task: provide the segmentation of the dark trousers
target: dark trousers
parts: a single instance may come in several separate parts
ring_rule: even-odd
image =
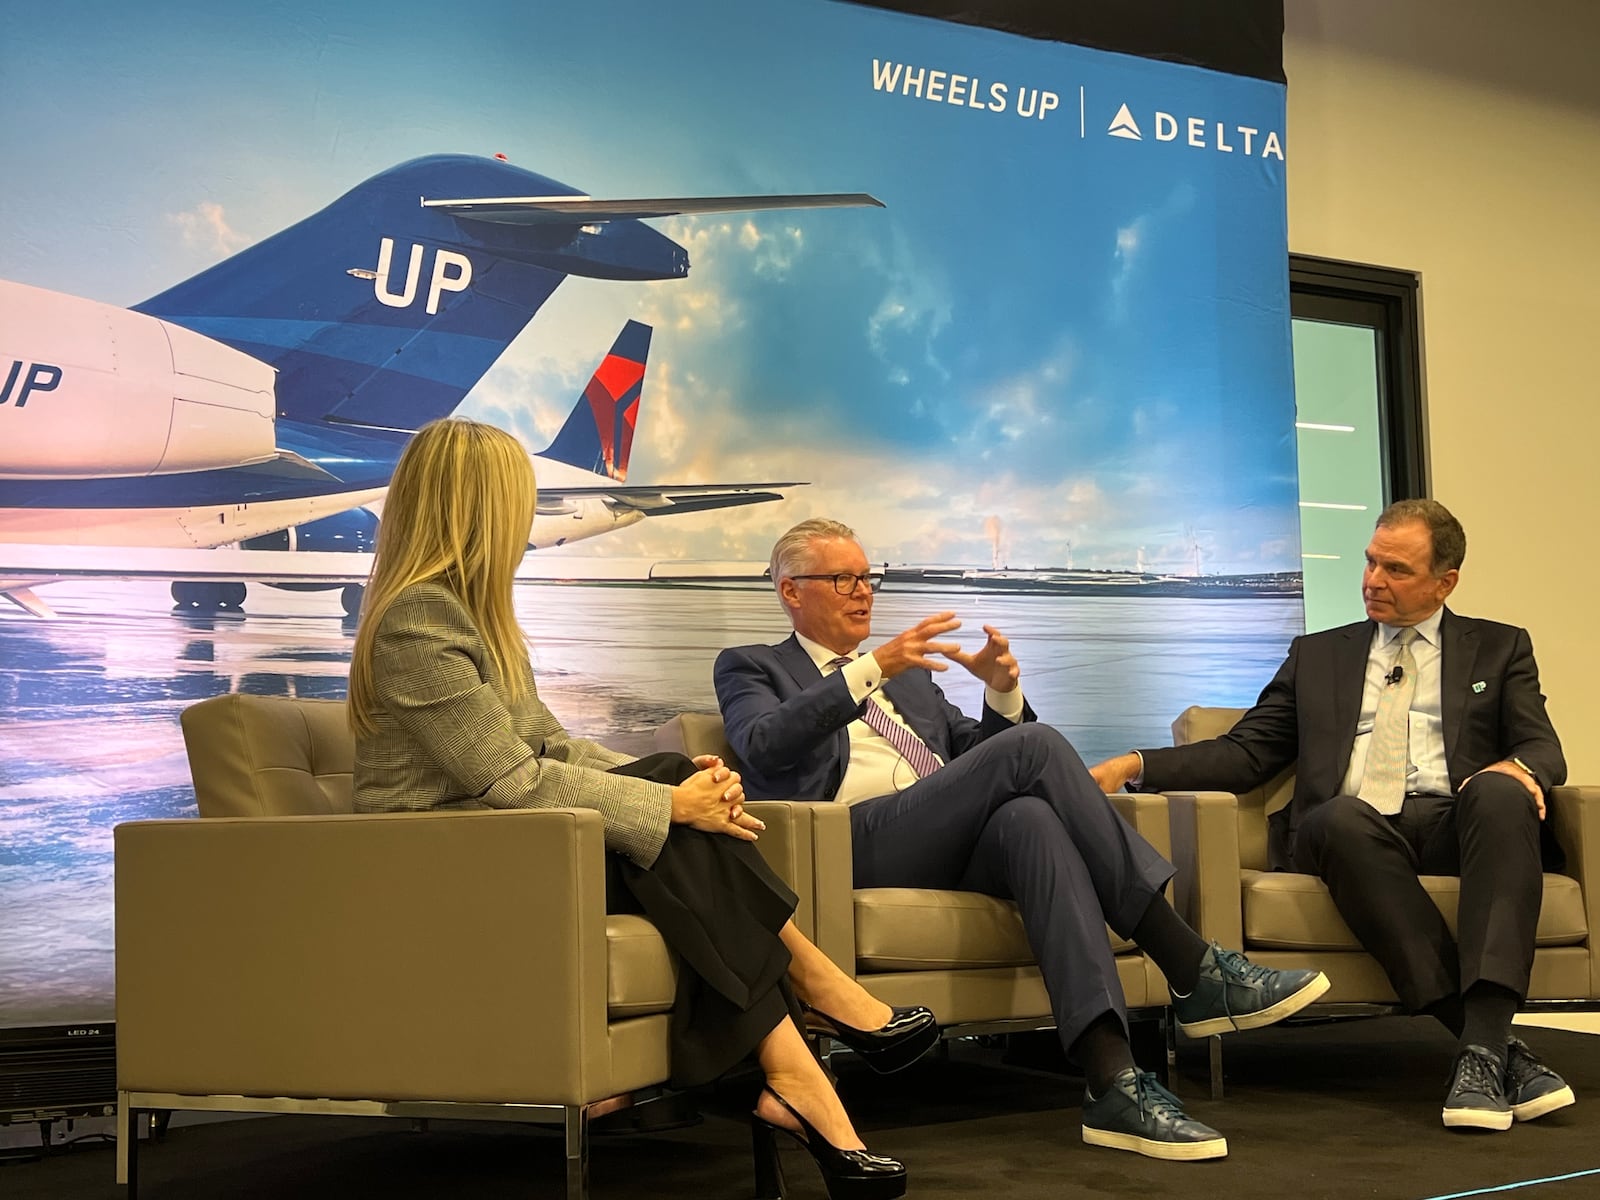
[[[1337,796],[1313,808],[1301,818],[1293,841],[1294,870],[1322,877],[1337,908],[1364,948],[1381,964],[1406,1009],[1415,1012],[1462,993],[1481,979],[1526,997],[1543,890],[1539,822],[1530,795],[1518,780],[1492,771],[1474,776],[1457,796],[1406,796],[1400,814],[1388,818],[1354,796]],[[1456,938],[1418,880],[1422,874],[1459,876],[1461,883]]]
[[[1122,817],[1095,784],[1071,744],[1050,726],[1027,722],[997,734],[902,792],[857,803],[851,809],[854,884],[858,887],[916,887],[976,891],[1015,901],[1048,991],[1062,1044],[1069,1048],[1092,1020],[1109,1011],[1119,1015],[1126,1031],[1126,1007],[1105,925],[1127,938],[1174,870]]]
[[[671,1081],[676,1088],[708,1083],[747,1057],[785,1017],[803,1018],[787,979],[791,956],[778,935],[795,910],[797,896],[774,874],[751,843],[674,824],[653,866],[644,869],[622,855],[608,853],[607,912],[644,912],[679,960],[670,1035]],[[612,771],[676,785],[697,770],[692,761],[680,754],[654,754],[616,768]]]

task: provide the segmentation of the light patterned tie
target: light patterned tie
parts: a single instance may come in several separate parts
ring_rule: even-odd
[[[1358,796],[1381,814],[1394,815],[1401,811],[1409,768],[1409,716],[1416,685],[1416,669],[1410,646],[1419,634],[1413,626],[1400,630],[1395,639],[1398,648],[1388,679],[1399,673],[1399,679],[1385,684],[1380,696]]]
[[[882,736],[898,751],[919,778],[925,778],[943,765],[927,744],[910,728],[894,720],[883,706],[869,695],[865,703],[861,718],[869,727]],[[847,664],[853,660],[842,656],[831,660],[829,665],[837,668]]]

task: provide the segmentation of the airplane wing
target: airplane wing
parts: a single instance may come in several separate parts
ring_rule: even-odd
[[[0,544],[0,594],[30,612],[31,587],[73,579],[100,579],[180,581],[216,581],[365,583],[372,567],[372,554],[352,552],[256,550],[229,547],[191,548],[124,546],[70,546],[27,544]]]
[[[780,500],[785,497],[779,489],[807,486],[805,481],[783,481],[744,484],[630,485],[540,487],[538,495],[538,511],[544,515],[560,514],[568,510],[571,502],[586,499],[600,499],[614,511],[636,511],[652,516],[697,512]]]
[[[687,214],[854,207],[885,207],[883,203],[867,193],[830,193],[820,194],[756,195],[708,197],[597,199],[585,195],[422,199],[421,206],[444,210],[464,219],[511,225],[569,224],[628,219],[645,219]]]

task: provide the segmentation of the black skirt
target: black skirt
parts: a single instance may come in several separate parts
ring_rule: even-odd
[[[801,1020],[797,1001],[786,979],[791,956],[778,935],[795,910],[797,898],[748,841],[673,824],[655,864],[645,869],[622,855],[608,853],[607,912],[641,912],[651,920],[679,961],[670,1035],[672,1086],[683,1088],[710,1082],[746,1058],[786,1016]],[[680,754],[660,752],[614,768],[612,772],[677,785],[697,770],[692,761]]]

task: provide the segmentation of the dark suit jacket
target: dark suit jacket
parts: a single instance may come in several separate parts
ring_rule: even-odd
[[[754,645],[725,649],[715,662],[714,680],[727,738],[738,757],[746,793],[753,799],[831,800],[837,794],[849,760],[848,724],[860,715],[862,706],[853,701],[841,672],[824,677],[794,636],[776,645]],[[908,725],[946,762],[1013,724],[986,706],[981,720],[973,720],[947,701],[927,670],[911,669],[886,682],[882,687]],[[1037,719],[1025,701],[1022,721]]]
[[[1374,626],[1371,620],[1296,638],[1283,665],[1252,707],[1226,735],[1184,747],[1143,750],[1145,791],[1210,788],[1236,792],[1251,790],[1293,763],[1297,774],[1291,804],[1274,816],[1269,845],[1273,868],[1286,869],[1295,831],[1307,811],[1342,791],[1358,723]],[[1453,790],[1458,791],[1469,776],[1491,763],[1516,756],[1532,767],[1545,790],[1565,782],[1566,767],[1559,741],[1547,715],[1529,635],[1523,628],[1457,615],[1446,608],[1441,625],[1441,707],[1447,766]]]

